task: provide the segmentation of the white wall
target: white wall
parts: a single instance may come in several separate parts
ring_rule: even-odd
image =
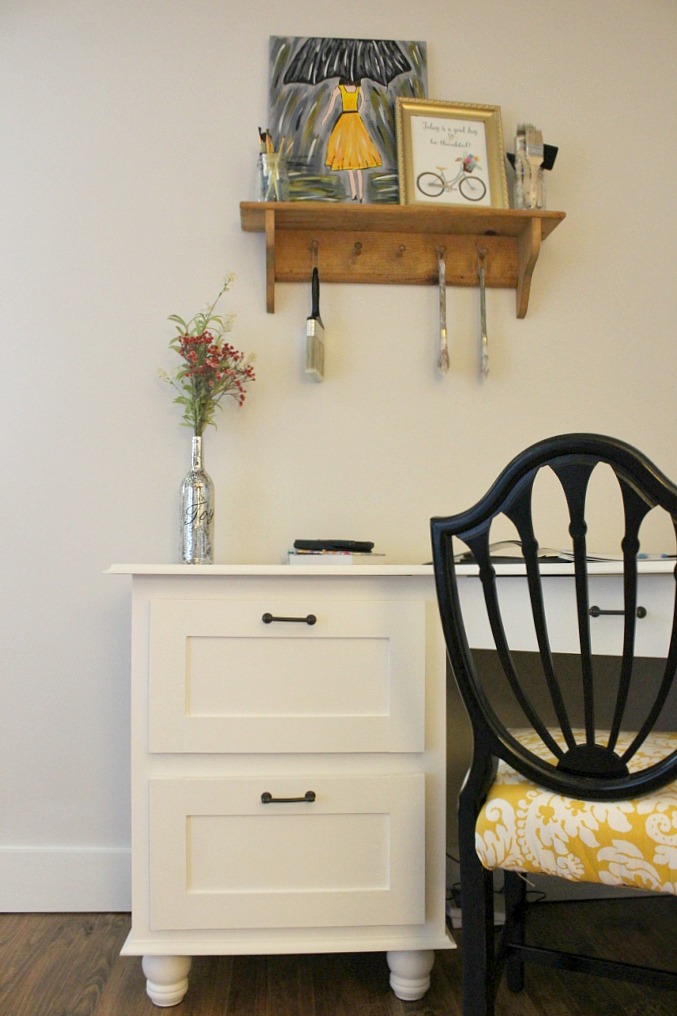
[[[672,0],[532,0],[369,4],[213,0],[4,0],[0,14],[0,68],[5,124],[2,148],[2,475],[5,487],[2,539],[0,884],[4,909],[110,908],[128,905],[128,581],[102,574],[111,561],[175,561],[177,489],[187,463],[190,439],[155,369],[170,366],[168,313],[193,314],[215,293],[225,270],[239,275],[225,308],[237,313],[233,341],[257,356],[258,379],[245,409],[227,405],[217,432],[207,434],[206,463],[217,484],[217,561],[278,562],[295,536],[340,535],[374,540],[394,561],[427,559],[429,515],[459,510],[480,495],[509,456],[549,432],[590,429],[613,434],[640,446],[669,475],[677,476],[675,421],[675,94],[669,74],[676,56],[677,8]],[[276,315],[265,314],[263,237],[240,232],[239,201],[252,197],[257,128],[266,121],[269,34],[426,39],[431,98],[501,104],[507,140],[521,118],[538,123],[561,152],[549,182],[549,205],[569,214],[542,249],[527,319],[516,321],[512,291],[488,294],[493,373],[485,385],[476,376],[477,292],[453,290],[448,297],[454,369],[443,379],[434,372],[437,303],[433,288],[324,286],[322,311],[328,334],[328,378],[322,386],[304,381],[302,363],[308,288],[278,285]]]

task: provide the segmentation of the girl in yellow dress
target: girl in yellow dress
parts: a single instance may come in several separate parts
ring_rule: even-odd
[[[352,200],[364,201],[364,182],[361,170],[382,165],[381,155],[369,135],[359,112],[363,97],[360,85],[342,80],[334,91],[331,104],[322,120],[322,126],[326,123],[337,104],[341,102],[341,114],[333,128],[328,141],[325,163],[332,171],[348,170]]]

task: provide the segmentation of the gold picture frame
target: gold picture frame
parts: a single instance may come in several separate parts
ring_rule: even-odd
[[[509,206],[501,112],[501,106],[398,97],[396,107],[396,130],[398,153],[399,193],[400,204],[457,205],[504,208]]]

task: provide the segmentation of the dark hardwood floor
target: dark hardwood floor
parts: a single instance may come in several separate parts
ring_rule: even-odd
[[[437,953],[430,992],[419,1002],[401,1002],[390,991],[384,954],[324,954],[312,956],[230,957],[195,958],[190,989],[183,1003],[171,1011],[182,1016],[460,1016],[460,950]],[[128,914],[1,914],[0,919],[0,1015],[5,1016],[157,1016],[160,1011],[147,998],[139,959],[118,956],[129,927]],[[673,1016],[677,1011],[677,993],[530,966],[527,970],[527,988],[516,996],[501,986],[496,1016]],[[619,941],[636,961],[674,963],[674,899],[659,898],[632,902],[629,920],[609,901],[584,905],[584,917],[566,920],[566,931],[582,942],[601,940],[611,948]],[[538,916],[548,931],[562,929],[561,906],[549,903]]]

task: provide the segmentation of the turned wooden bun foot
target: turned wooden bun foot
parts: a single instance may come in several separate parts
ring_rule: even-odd
[[[421,999],[429,989],[430,983],[430,974],[434,960],[434,950],[412,950],[410,951],[391,951],[387,953],[387,959],[390,970],[390,984],[393,991],[398,998],[405,1001],[413,1001]]]
[[[178,1004],[183,1000],[188,988],[188,975],[191,964],[191,957],[179,956],[144,956],[142,963],[143,970],[147,980],[146,990],[149,997],[154,1004],[159,1007],[170,1007]]]

